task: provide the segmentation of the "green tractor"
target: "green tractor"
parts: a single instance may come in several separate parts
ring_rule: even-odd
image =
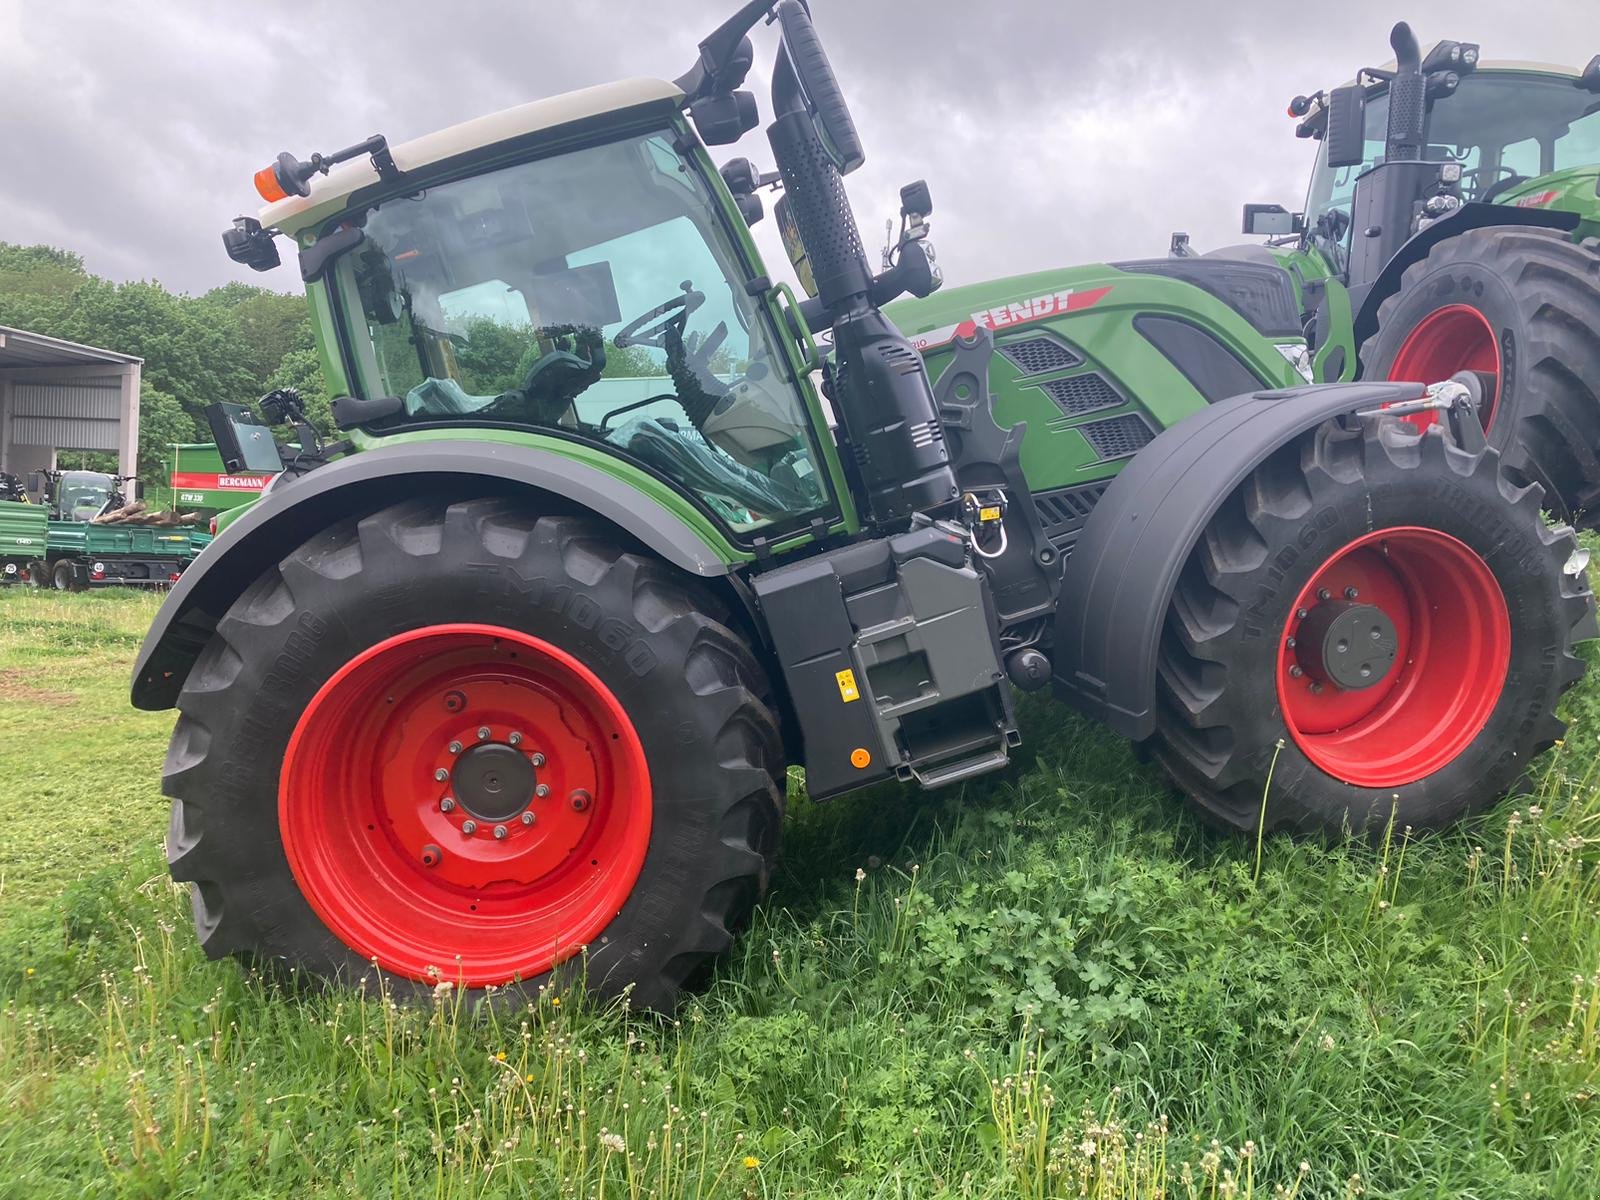
[[[341,437],[323,443],[290,393],[269,396],[267,421],[296,427],[288,457],[253,411],[219,406],[211,417],[228,472],[280,472],[167,597],[134,667],[133,704],[180,710],[164,769],[171,873],[189,883],[203,948],[417,997],[448,987],[526,997],[554,980],[664,1010],[750,914],[777,854],[790,764],[819,801],[891,779],[939,788],[1003,769],[1019,738],[1012,690],[1044,687],[1148,747],[1189,797],[1224,825],[1313,831],[1440,826],[1494,801],[1563,730],[1555,706],[1583,670],[1572,643],[1594,633],[1592,597],[1572,530],[1542,520],[1539,491],[1506,478],[1462,382],[1307,385],[1258,322],[1299,335],[1281,290],[1252,295],[1253,264],[1218,293],[1159,272],[1095,268],[940,297],[927,237],[928,188],[905,189],[905,230],[891,266],[872,272],[842,183],[864,152],[806,4],[752,0],[701,43],[699,61],[675,82],[634,79],[525,105],[392,147],[381,137],[304,161],[287,152],[256,178],[268,206],[223,236],[237,262],[275,267],[280,236],[297,247]],[[768,132],[777,172],[708,157],[759,124],[749,32],[765,17],[778,26]],[[779,186],[778,218],[816,296],[799,302],[763,266],[747,229]],[[905,293],[922,298],[909,339],[882,307]]]
[[[1245,205],[1244,232],[1269,235],[1268,244],[1227,248],[1186,262],[1244,259],[1281,266],[1294,282],[1318,381],[1356,378],[1434,381],[1459,375],[1475,394],[1482,420],[1513,478],[1540,482],[1556,512],[1587,525],[1600,516],[1600,218],[1600,54],[1580,70],[1533,64],[1480,62],[1476,44],[1442,40],[1424,55],[1410,27],[1400,22],[1391,33],[1394,67],[1364,69],[1351,84],[1290,102],[1299,136],[1320,142],[1304,214],[1268,204]],[[1174,251],[1187,252],[1181,234]]]

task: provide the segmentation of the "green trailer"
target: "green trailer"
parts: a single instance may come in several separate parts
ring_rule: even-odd
[[[47,528],[47,512],[42,506],[20,500],[0,500],[0,583],[9,584],[30,582],[33,561],[43,558],[46,552]]]
[[[14,516],[0,515],[0,521],[28,522],[34,543],[26,557],[19,556],[15,579],[64,591],[79,591],[94,587],[121,586],[161,587],[173,584],[211,538],[210,532],[188,525],[95,522],[95,518],[122,508],[137,490],[134,480],[92,471],[40,472],[40,504],[4,504],[0,509],[31,510]]]

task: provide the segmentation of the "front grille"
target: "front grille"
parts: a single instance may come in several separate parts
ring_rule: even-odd
[[[1154,433],[1142,418],[1134,413],[1076,426],[1102,461],[1130,457],[1154,439]]]
[[[1099,374],[1093,372],[1058,380],[1054,380],[1035,385],[1045,391],[1065,416],[1074,417],[1107,408],[1121,406],[1126,401],[1112,384]]]
[[[997,348],[999,353],[1015,365],[1021,375],[1035,375],[1082,365],[1083,358],[1051,335],[1037,335],[1001,344]]]

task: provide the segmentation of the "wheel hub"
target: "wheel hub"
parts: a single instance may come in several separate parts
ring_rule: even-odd
[[[1365,689],[1380,683],[1394,667],[1398,649],[1398,636],[1394,623],[1383,610],[1374,605],[1347,600],[1328,600],[1313,607],[1295,633],[1295,652],[1298,663],[1313,680],[1349,691]]]
[[[467,813],[481,821],[502,822],[518,817],[532,802],[537,781],[537,772],[528,756],[508,744],[497,742],[477,745],[461,754],[450,773],[453,796]]]

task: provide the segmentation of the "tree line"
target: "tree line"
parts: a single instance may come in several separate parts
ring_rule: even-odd
[[[196,296],[171,292],[154,280],[116,283],[88,272],[80,255],[48,245],[21,246],[0,241],[0,324],[141,357],[144,361],[138,458],[140,474],[151,481],[161,478],[171,442],[211,441],[202,410],[214,401],[248,404],[273,387],[296,386],[306,395],[314,412],[326,414],[327,401],[304,297],[233,282]]]

